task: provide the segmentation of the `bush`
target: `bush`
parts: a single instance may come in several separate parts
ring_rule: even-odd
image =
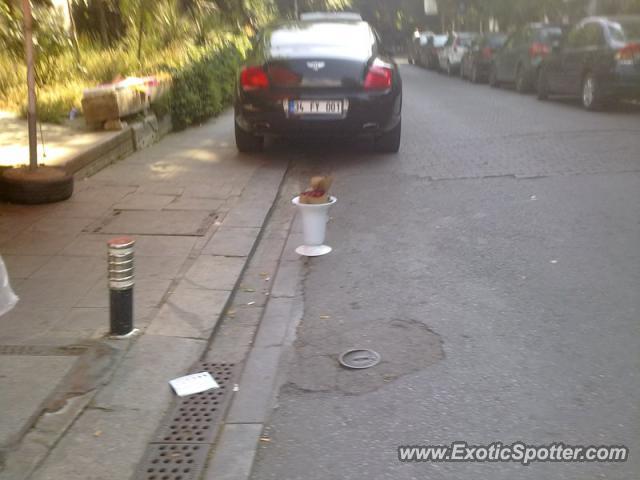
[[[50,123],[60,123],[62,119],[67,118],[72,108],[80,109],[81,104],[82,92],[85,87],[83,84],[76,84],[73,83],[65,85],[59,85],[54,88],[42,89],[38,91],[37,102],[37,112],[38,118],[41,122]],[[26,111],[22,111],[23,115],[26,115]]]
[[[54,15],[39,14],[39,33],[40,57],[36,63],[38,114],[40,121],[59,122],[74,108],[80,110],[83,89],[110,82],[117,76],[145,76],[168,72],[172,75],[173,85],[168,98],[162,99],[156,109],[160,112],[171,111],[177,128],[183,128],[217,114],[227,105],[232,97],[237,69],[249,43],[247,32],[235,30],[207,29],[189,40],[183,31],[185,19],[175,15],[176,0],[172,0],[166,8],[166,15],[157,17],[161,20],[160,32],[150,30],[142,45],[141,60],[137,58],[138,39],[135,31],[110,47],[104,47],[89,36],[80,37],[78,55],[58,27]],[[22,34],[14,17],[0,0],[0,108],[16,112],[26,112],[26,70],[21,50]]]
[[[244,55],[242,49],[235,45],[231,45],[218,52],[211,53],[196,59],[184,69],[175,71],[173,75],[173,82],[171,94],[171,102],[172,122],[175,130],[181,130],[192,124],[218,114],[226,107],[232,98],[235,85],[236,73]]]

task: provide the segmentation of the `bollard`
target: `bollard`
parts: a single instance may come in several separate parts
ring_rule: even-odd
[[[118,237],[107,242],[108,248],[108,275],[110,295],[110,335],[119,337],[128,335],[134,332],[133,321],[133,298],[134,276],[134,250],[135,240],[130,237]]]

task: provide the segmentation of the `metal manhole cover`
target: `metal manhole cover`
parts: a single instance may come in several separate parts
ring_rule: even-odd
[[[380,362],[381,358],[380,354],[372,350],[366,349],[353,349],[345,352],[340,355],[339,360],[342,365],[348,368],[355,369],[364,369],[372,367],[376,365]]]
[[[170,445],[157,444],[150,445],[144,460],[140,465],[134,478],[141,480],[194,480],[199,478],[207,458],[209,448],[208,445]]]
[[[228,363],[202,363],[197,367],[199,371],[208,371],[221,387],[180,399],[174,409],[164,420],[153,441],[157,443],[173,443],[177,444],[186,443],[192,444],[197,443],[213,443],[229,397],[228,393],[232,390],[232,384],[234,369],[234,364]]]

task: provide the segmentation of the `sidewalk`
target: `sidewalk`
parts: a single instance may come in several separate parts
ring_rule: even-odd
[[[120,136],[123,132],[90,131],[83,126],[83,120],[79,119],[73,127],[66,125],[38,124],[37,136],[38,140],[38,162],[53,166],[64,166],[73,159],[86,153],[91,150]],[[0,110],[0,167],[7,167],[28,164],[29,160],[28,135],[27,121],[19,118],[12,114]]]
[[[12,285],[21,300],[16,308],[0,319],[0,412],[0,479],[128,478],[144,453],[148,440],[173,398],[167,381],[183,374],[203,354],[210,337],[240,278],[279,190],[286,168],[286,159],[238,155],[232,140],[232,123],[229,112],[218,119],[182,133],[169,135],[161,142],[76,183],[75,195],[65,203],[32,207],[0,204],[0,251],[7,265]],[[126,233],[136,238],[135,324],[143,334],[130,340],[107,340],[109,317],[106,277],[106,240]],[[108,476],[90,475],[87,469],[96,470],[96,462],[110,463]],[[91,441],[95,443],[88,455],[86,444]]]

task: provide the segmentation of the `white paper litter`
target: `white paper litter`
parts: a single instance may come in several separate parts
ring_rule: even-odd
[[[177,395],[182,397],[185,396],[203,392],[215,388],[219,388],[218,384],[208,372],[202,372],[177,378],[169,381],[169,383]]]

